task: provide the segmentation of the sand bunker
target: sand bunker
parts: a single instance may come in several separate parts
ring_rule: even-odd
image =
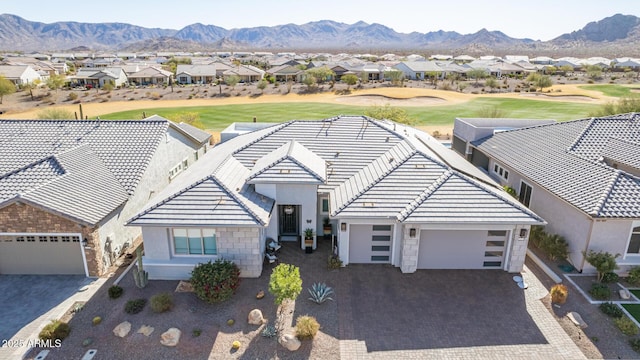
[[[366,106],[377,105],[384,105],[388,104],[391,106],[420,106],[439,105],[447,101],[442,98],[430,96],[420,96],[405,98],[399,98],[380,95],[353,95],[351,96],[344,96],[336,98],[336,102],[344,103],[352,105],[362,105]]]
[[[546,100],[568,101],[585,102],[591,102],[597,100],[587,96],[577,95],[552,95],[536,93],[520,93],[520,96],[527,97],[531,97],[538,98]]]

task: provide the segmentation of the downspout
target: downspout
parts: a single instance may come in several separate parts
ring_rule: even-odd
[[[585,247],[582,253],[582,259],[581,266],[579,271],[581,274],[586,260],[586,253],[590,243],[592,233],[593,225],[593,224],[595,220],[594,218],[590,218],[590,225],[589,229],[588,236]]]

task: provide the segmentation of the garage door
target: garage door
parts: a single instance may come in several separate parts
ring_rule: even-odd
[[[392,225],[350,225],[349,246],[349,263],[390,263],[391,251]]]
[[[17,235],[5,234],[0,236],[0,274],[85,274],[80,239],[78,235],[64,234],[23,234]]]
[[[422,230],[420,238],[418,268],[423,269],[481,269],[502,268],[504,260],[508,231],[503,230]]]

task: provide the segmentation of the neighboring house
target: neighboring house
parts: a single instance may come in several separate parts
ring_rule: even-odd
[[[640,265],[640,115],[632,113],[606,117],[578,120],[501,132],[473,143],[473,163],[482,167],[503,184],[515,189],[521,202],[548,220],[546,231],[565,237],[569,244],[569,262],[579,270],[596,271],[584,260],[583,251],[607,251],[621,256],[617,261],[623,274],[631,266]]]
[[[215,83],[217,79],[216,72],[216,67],[214,64],[204,65],[191,65],[179,64],[177,67],[176,76],[176,80],[178,84],[208,84]]]
[[[240,65],[238,66],[234,66],[223,72],[223,76],[225,80],[230,76],[234,75],[239,77],[241,82],[245,83],[249,83],[261,80],[265,73],[265,71],[253,66],[249,65]]]
[[[173,74],[169,71],[163,70],[159,68],[155,67],[146,67],[134,73],[133,73],[128,76],[129,82],[130,84],[141,85],[168,85],[171,78]]]
[[[177,175],[176,167],[190,166],[204,151],[208,141],[201,131],[175,124],[163,118],[155,117],[149,119],[133,121],[0,120],[0,274],[84,274],[88,276],[100,276],[140,234],[140,228],[125,227],[124,222],[138,211],[147,201],[158,193]]]
[[[85,86],[89,85],[95,88],[100,88],[109,83],[113,84],[115,87],[119,87],[127,83],[128,78],[123,68],[121,67],[109,67],[105,68],[79,68],[73,79],[74,82],[79,85]]]
[[[396,64],[394,67],[396,69],[402,71],[407,79],[416,80],[423,80],[427,77],[435,75],[438,78],[443,78],[445,72],[443,68],[439,66],[436,62],[432,61],[407,61]]]
[[[32,66],[28,65],[0,65],[0,74],[13,83],[17,86],[33,83],[34,81],[42,79],[40,75]]]
[[[286,82],[290,81],[297,82],[301,82],[303,78],[304,72],[300,67],[300,65],[292,65],[286,64],[270,68],[266,73],[274,77],[276,82]]]
[[[316,234],[323,234],[323,219],[329,218],[336,238],[336,249],[345,265],[356,263],[391,264],[407,274],[420,269],[500,269],[511,272],[522,271],[530,226],[546,222],[512,198],[485,174],[425,133],[404,125],[357,116],[341,116],[319,121],[291,121],[236,136],[218,145],[144,207],[128,224],[142,227],[145,250],[144,266],[152,279],[185,279],[197,263],[221,258],[233,260],[240,267],[243,277],[258,277],[261,273],[268,238],[297,242],[302,250],[306,247],[300,236],[309,227]],[[313,249],[321,240],[314,236]]]

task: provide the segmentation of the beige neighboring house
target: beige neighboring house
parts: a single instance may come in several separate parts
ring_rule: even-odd
[[[167,71],[153,66],[149,66],[151,67],[146,67],[134,73],[129,74],[128,77],[129,83],[135,85],[141,86],[152,85],[168,85],[173,75],[170,71]]]
[[[0,65],[0,75],[4,76],[8,80],[18,86],[32,83],[37,80],[41,80],[41,76],[32,66],[28,65]]]
[[[562,235],[569,242],[569,261],[578,271],[595,272],[594,268],[585,261],[584,252],[592,250],[620,254],[617,262],[620,266],[619,272],[625,274],[632,266],[640,266],[640,114],[630,113],[611,116],[540,125],[510,130],[503,128],[488,136],[471,142],[467,156],[476,165],[482,168],[503,185],[511,186],[516,191],[520,201],[548,221],[546,232]],[[454,126],[454,136],[462,135]]]
[[[0,120],[0,274],[83,274],[87,276],[100,276],[128,246],[140,236],[140,228],[124,227],[124,222],[205,153],[211,135],[185,124],[176,124],[158,116],[143,120],[97,121],[45,120]]]
[[[90,86],[96,88],[102,88],[105,84],[110,83],[117,87],[119,87],[127,83],[127,76],[123,68],[118,66],[119,67],[95,68],[80,68],[77,72],[75,76],[73,76],[73,80],[76,84],[84,86]]]
[[[530,226],[546,222],[510,196],[492,179],[426,133],[404,125],[360,116],[339,116],[319,121],[291,121],[266,127],[255,126],[251,132],[248,127],[230,126],[233,137],[221,135],[226,141],[217,145],[145,206],[128,224],[142,229],[145,252],[143,263],[151,279],[188,279],[194,266],[200,263],[222,258],[234,261],[240,267],[243,278],[261,276],[266,247],[272,240],[297,244],[300,252],[315,249],[319,241],[331,241],[344,264],[388,264],[407,274],[422,269],[496,269],[519,273],[523,268]],[[314,233],[308,243],[304,238],[306,228]],[[325,234],[323,223],[326,218],[332,226]]]
[[[179,64],[176,71],[176,82],[179,84],[210,84],[215,83],[217,79],[216,66],[212,64],[193,65]]]
[[[232,67],[225,71],[224,70],[223,76],[225,80],[230,76],[234,75],[240,77],[240,82],[247,83],[258,81],[264,77],[265,71],[253,66],[249,65],[240,65]]]

